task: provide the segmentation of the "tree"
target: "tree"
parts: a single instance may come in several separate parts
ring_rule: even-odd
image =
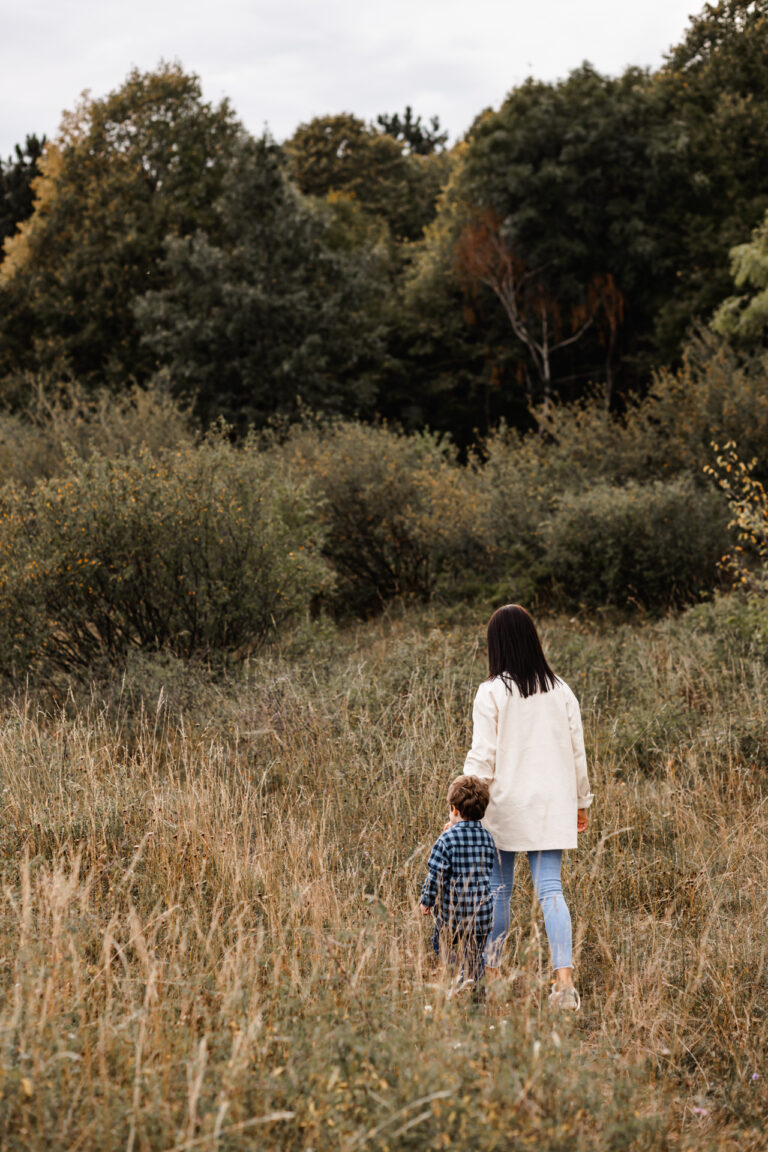
[[[753,232],[750,241],[731,249],[731,268],[735,287],[743,291],[727,298],[720,306],[713,317],[712,327],[718,334],[729,337],[739,344],[762,346],[768,329],[768,213],[762,223]]]
[[[140,345],[131,307],[134,297],[165,282],[160,264],[166,235],[183,236],[210,224],[228,158],[242,131],[225,101],[216,108],[202,101],[199,79],[184,73],[178,65],[162,65],[153,73],[132,72],[122,87],[99,101],[85,97],[74,113],[65,115],[58,139],[48,146],[40,165],[43,173],[33,181],[36,208],[14,237],[6,242],[6,258],[0,269],[0,287],[6,307],[0,320],[0,374],[13,377],[23,370],[69,370],[84,383],[124,384],[129,378],[145,379],[155,367],[147,348]]]
[[[0,263],[2,259],[2,240],[15,232],[17,225],[28,218],[33,211],[34,201],[32,182],[39,174],[38,162],[43,154],[46,141],[45,136],[39,138],[34,135],[27,135],[24,146],[16,144],[13,155],[4,164],[0,161]]]
[[[502,417],[517,424],[527,420],[526,401],[501,385],[508,362],[508,350],[502,347],[495,327],[496,301],[489,296],[474,300],[468,299],[456,276],[455,244],[471,210],[464,200],[463,168],[467,145],[462,141],[443,155],[449,174],[438,198],[438,210],[419,243],[407,246],[404,270],[389,297],[387,350],[378,374],[380,414],[410,429],[428,427],[449,433],[463,449],[481,432],[485,434]]]
[[[380,355],[381,257],[364,228],[353,243],[354,230],[323,202],[305,199],[288,179],[283,151],[267,136],[257,141],[243,140],[230,164],[210,229],[190,237],[170,237],[162,270],[166,286],[146,293],[134,306],[144,343],[164,368],[173,391],[195,397],[200,415],[207,421],[221,415],[242,427],[249,422],[263,423],[272,413],[294,411],[299,400],[315,409],[343,411],[370,410],[374,392],[366,374]]]
[[[423,125],[421,115],[414,118],[411,106],[407,104],[402,119],[398,113],[377,115],[376,121],[382,132],[403,144],[409,154],[428,155],[444,150],[448,138],[448,132],[441,130],[438,116],[431,117],[429,126]]]
[[[463,288],[462,308],[468,325],[482,328],[492,400],[488,410],[518,422],[536,391],[574,397],[600,379],[609,401],[618,376],[626,389],[646,380],[651,361],[650,335],[662,292],[673,275],[656,220],[674,171],[675,138],[653,96],[652,80],[647,73],[633,68],[617,79],[605,78],[586,65],[556,85],[529,81],[511,94],[498,112],[484,113],[471,129],[451,196],[439,199],[438,216],[415,255],[415,266],[439,265],[445,278]],[[527,337],[511,322],[515,301]]]
[[[569,302],[569,311],[564,316],[560,300],[546,277],[546,269],[528,267],[506,240],[502,224],[492,210],[488,210],[464,226],[456,250],[456,260],[460,278],[471,289],[478,284],[486,285],[500,301],[514,334],[525,346],[538,378],[540,396],[527,389],[530,404],[542,398],[547,405],[552,397],[552,359],[556,353],[577,343],[597,321],[600,314],[604,314],[607,332],[614,338],[623,317],[623,300],[610,273],[604,276],[596,275],[585,285],[580,297]],[[610,354],[605,400],[610,404]]]
[[[768,0],[723,0],[715,4],[705,4],[701,13],[693,18],[680,44],[672,50],[655,82],[655,92],[669,122],[677,128],[679,147],[675,168],[680,178],[671,184],[658,223],[669,239],[676,279],[657,315],[655,341],[658,359],[674,359],[694,318],[706,320],[732,290],[728,255],[762,220],[768,208],[768,185],[764,171],[768,144]]]
[[[394,241],[418,239],[434,214],[436,198],[446,173],[446,166],[441,155],[407,154],[402,141],[368,126],[361,120],[348,114],[316,118],[300,126],[285,146],[291,165],[292,174],[302,193],[323,198],[330,193],[341,193],[353,197],[368,214],[386,221]]]

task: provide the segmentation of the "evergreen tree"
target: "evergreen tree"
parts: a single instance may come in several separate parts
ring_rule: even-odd
[[[380,315],[384,261],[364,229],[355,242],[327,204],[303,198],[288,177],[281,149],[268,138],[242,141],[227,174],[211,228],[192,237],[171,237],[162,270],[166,286],[146,293],[134,308],[146,345],[165,369],[172,388],[196,399],[199,412],[206,421],[220,415],[237,424],[261,423],[274,412],[292,412],[300,401],[314,409],[343,411],[372,410],[373,389],[367,374],[381,356]]]
[[[33,134],[27,135],[24,146],[16,144],[13,155],[4,163],[0,160],[0,262],[3,257],[2,242],[5,237],[12,236],[18,225],[31,215],[34,205],[33,182],[39,174],[38,162],[44,151],[46,140],[44,136],[40,138]]]
[[[377,115],[376,122],[382,132],[403,144],[409,154],[430,155],[445,148],[448,138],[448,133],[441,130],[439,119],[436,115],[430,119],[429,125],[423,124],[421,116],[414,117],[412,107],[407,104],[402,118],[398,113]]]

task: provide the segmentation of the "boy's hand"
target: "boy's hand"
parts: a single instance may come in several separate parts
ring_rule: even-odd
[[[589,814],[588,809],[578,809],[577,814],[577,832],[580,833],[586,831],[589,821]]]
[[[432,909],[429,907],[422,904],[419,906],[422,915],[425,916],[431,914]]]

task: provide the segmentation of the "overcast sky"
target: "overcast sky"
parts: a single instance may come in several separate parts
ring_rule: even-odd
[[[149,71],[164,57],[201,76],[206,97],[215,100],[226,95],[248,128],[258,134],[266,124],[279,140],[312,116],[350,111],[366,119],[410,105],[425,118],[436,115],[456,139],[485,106],[498,107],[507,92],[530,75],[549,81],[563,76],[586,59],[603,72],[616,74],[629,64],[657,67],[666,51],[681,39],[690,15],[703,9],[703,0],[459,0],[223,0],[7,0],[0,0],[0,156],[5,157],[28,132],[55,134],[62,109],[73,107],[84,88],[99,96],[119,86],[132,65]]]

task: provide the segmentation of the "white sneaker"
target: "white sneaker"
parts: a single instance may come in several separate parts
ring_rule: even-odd
[[[578,1011],[581,1006],[580,996],[575,987],[566,985],[560,985],[555,982],[549,995],[549,1002],[550,1006],[556,1009],[571,1011]]]

